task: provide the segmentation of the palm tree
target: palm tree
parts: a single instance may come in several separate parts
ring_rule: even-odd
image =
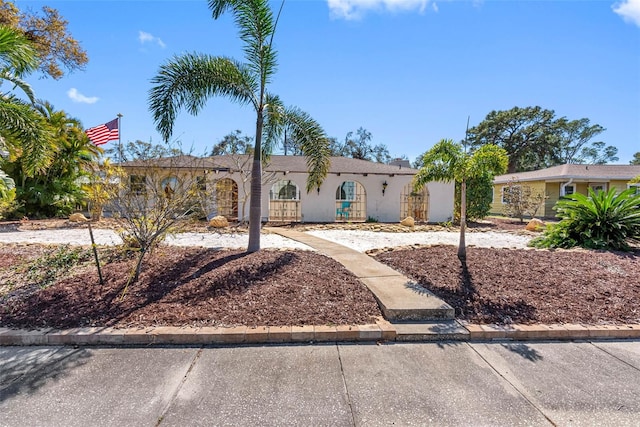
[[[245,63],[230,58],[193,53],[176,56],[160,67],[159,73],[151,80],[154,85],[150,91],[149,103],[156,127],[166,142],[170,139],[178,110],[184,108],[193,115],[197,115],[210,97],[223,96],[243,105],[251,105],[256,113],[256,130],[251,175],[248,253],[260,250],[261,192],[262,158],[270,154],[286,126],[290,136],[301,142],[301,150],[306,157],[309,173],[306,187],[308,192],[321,185],[328,171],[330,154],[326,135],[321,126],[306,113],[295,107],[286,108],[277,96],[268,92],[267,87],[276,71],[277,53],[273,46],[273,40],[279,16],[284,5],[283,1],[275,19],[267,0],[209,0],[208,4],[215,20],[227,11],[231,13],[239,30],[239,36],[244,45]]]
[[[35,97],[32,88],[21,78],[36,69],[38,62],[36,52],[30,41],[18,32],[8,27],[0,26],[0,86],[7,81],[15,88],[19,88],[28,98],[29,102],[22,100],[9,91],[0,91],[0,149],[7,151],[10,157],[17,152],[25,155],[25,165],[29,174],[33,174],[46,168],[51,160],[51,146],[47,127],[43,125],[43,118],[33,107]]]
[[[506,172],[508,163],[508,157],[505,150],[493,144],[485,144],[472,153],[467,153],[462,144],[456,143],[449,139],[442,139],[422,156],[422,166],[414,178],[414,190],[418,191],[430,181],[443,181],[448,182],[452,181],[461,183],[461,190],[460,241],[457,255],[462,262],[466,259],[465,230],[466,226],[466,181],[470,179],[489,175],[494,176]]]

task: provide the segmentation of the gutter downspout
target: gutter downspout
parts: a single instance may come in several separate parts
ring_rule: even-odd
[[[566,195],[565,191],[565,187],[568,185],[570,185],[573,183],[573,179],[572,177],[569,181],[561,185],[561,187],[560,196],[562,197]]]

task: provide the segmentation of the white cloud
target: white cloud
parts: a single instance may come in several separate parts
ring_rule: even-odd
[[[341,18],[349,20],[358,20],[369,10],[380,11],[389,11],[393,12],[417,10],[422,14],[431,0],[327,0],[332,18]],[[437,10],[437,5],[434,9]]]
[[[67,92],[68,97],[75,102],[81,103],[92,104],[96,103],[99,99],[98,97],[88,97],[82,94],[75,88],[70,88]]]
[[[634,24],[640,27],[640,0],[622,0],[624,1],[614,4],[613,9],[614,12],[622,17],[626,21]]]
[[[156,37],[149,33],[143,31],[139,31],[139,37],[138,37],[141,44],[143,44],[147,42],[153,43],[157,43],[161,48],[165,48],[166,46],[165,44],[160,38]]]

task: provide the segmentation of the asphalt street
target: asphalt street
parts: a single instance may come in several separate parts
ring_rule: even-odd
[[[640,341],[596,341],[592,342],[513,342],[471,343],[463,342],[363,344],[289,345],[276,346],[102,348],[96,347],[0,347],[0,426],[273,426],[288,425],[311,426],[549,426],[640,426]]]

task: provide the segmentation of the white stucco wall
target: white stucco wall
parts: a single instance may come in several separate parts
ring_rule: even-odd
[[[403,188],[412,181],[412,175],[381,175],[369,174],[365,176],[361,174],[329,174],[320,188],[320,193],[315,190],[306,193],[306,182],[307,174],[291,172],[284,175],[278,172],[274,179],[262,187],[262,217],[264,222],[268,219],[269,211],[269,192],[274,183],[279,180],[286,180],[296,184],[300,190],[303,222],[334,222],[336,211],[336,190],[345,181],[355,181],[360,183],[364,188],[366,195],[366,217],[376,218],[380,222],[394,223],[400,221],[401,207],[401,197]],[[430,182],[427,186],[429,193],[428,222],[443,222],[451,220],[453,214],[454,198],[454,188],[453,183]],[[229,175],[223,174],[215,178],[229,177],[238,183],[239,201],[239,216],[243,211],[241,204],[244,198],[244,189],[237,173]],[[244,210],[246,221],[249,215],[249,199]],[[382,192],[382,184],[385,180],[388,184],[384,196]],[[248,183],[245,191],[249,191]]]

